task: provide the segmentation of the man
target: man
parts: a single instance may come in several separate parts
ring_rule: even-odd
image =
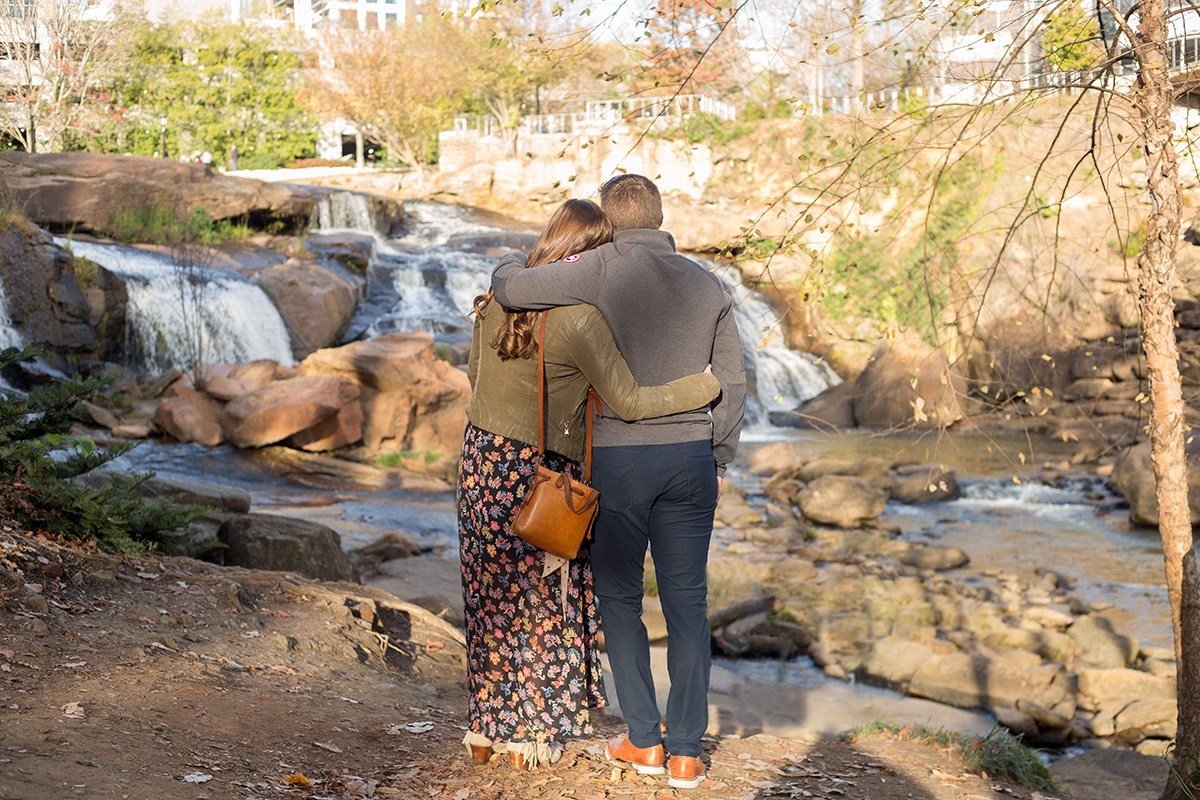
[[[496,299],[506,308],[530,310],[582,303],[594,304],[603,314],[636,380],[648,387],[703,370],[710,362],[723,390],[712,409],[629,423],[606,411],[594,429],[593,483],[601,495],[591,554],[609,661],[629,733],[608,743],[608,755],[647,775],[668,772],[671,787],[694,788],[704,779],[700,740],[706,727],[710,653],[706,598],[706,565],[713,518],[725,468],[736,452],[745,403],[744,363],[731,300],[716,277],[676,251],[672,235],[661,230],[662,206],[658,188],[644,176],[628,174],[613,178],[601,188],[601,204],[617,231],[612,243],[533,269],[525,269],[525,255],[514,252],[503,257],[492,278]],[[671,756],[664,771],[664,746],[651,669],[646,629],[641,622],[644,558],[649,543],[668,632],[668,671],[671,685],[666,712],[666,750]]]

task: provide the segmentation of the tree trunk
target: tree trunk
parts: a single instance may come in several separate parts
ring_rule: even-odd
[[[365,165],[365,143],[363,134],[360,127],[356,125],[355,138],[356,168],[362,170]]]
[[[1166,0],[1149,0],[1141,5],[1139,24],[1133,46],[1139,62],[1139,84],[1133,95],[1147,157],[1147,178],[1153,207],[1146,223],[1146,243],[1138,260],[1143,342],[1147,359],[1151,400],[1150,434],[1166,577],[1172,612],[1178,676],[1178,731],[1175,754],[1175,771],[1185,777],[1191,770],[1191,762],[1200,752],[1200,675],[1197,668],[1197,607],[1195,563],[1191,555],[1193,539],[1187,493],[1187,468],[1184,448],[1185,420],[1175,334],[1173,290],[1182,203],[1171,116],[1174,94],[1167,67]],[[1183,797],[1182,787],[1172,778],[1164,789],[1163,798]]]

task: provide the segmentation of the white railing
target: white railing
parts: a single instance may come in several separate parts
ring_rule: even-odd
[[[688,94],[663,97],[637,97],[614,100],[587,101],[584,111],[523,116],[518,119],[518,133],[522,135],[541,134],[571,135],[596,132],[623,124],[638,123],[649,124],[659,119],[678,120],[700,113],[711,114],[725,120],[736,119],[736,108],[731,104],[699,94]],[[442,136],[465,136],[474,131],[485,137],[498,135],[501,131],[500,122],[490,115],[455,117],[452,131],[443,132]]]
[[[826,96],[810,97],[800,103],[796,111],[797,117],[809,114],[900,114],[918,110],[924,106],[950,104],[974,104],[992,101],[1015,92],[1035,92],[1041,95],[1075,94],[1094,84],[1098,74],[1091,70],[1050,71],[1013,80],[981,81],[950,81],[929,87],[892,88],[846,96]]]

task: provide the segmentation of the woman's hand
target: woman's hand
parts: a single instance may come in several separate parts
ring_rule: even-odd
[[[706,366],[706,367],[703,372],[706,374],[712,374],[712,371],[713,372],[711,363]]]

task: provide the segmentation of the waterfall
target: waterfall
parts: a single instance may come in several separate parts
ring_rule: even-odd
[[[474,298],[487,292],[497,257],[454,248],[458,241],[469,247],[471,238],[499,233],[498,229],[470,221],[465,210],[431,203],[411,203],[408,207],[414,218],[405,237],[379,243],[376,269],[389,277],[387,308],[372,309],[373,319],[361,325],[363,339],[398,331],[422,330],[431,333],[439,344],[469,343],[473,324],[468,317]],[[783,340],[781,325],[765,298],[741,285],[741,276],[735,268],[705,259],[695,259],[719,276],[732,297],[748,375],[753,377],[758,394],[747,399],[747,424],[766,425],[768,411],[794,408],[802,402],[841,382],[835,371],[809,354],[789,350]]]
[[[377,233],[376,226],[369,207],[367,195],[339,191],[321,195],[315,200],[310,221],[310,228],[314,231],[349,230],[373,235]]]
[[[208,363],[243,363],[258,359],[272,359],[284,364],[294,364],[288,331],[276,307],[261,288],[233,272],[219,269],[197,268],[202,285],[184,295],[189,277],[165,255],[121,246],[73,241],[57,238],[56,242],[77,256],[86,258],[123,277],[128,294],[127,320],[140,352],[139,370],[152,375],[171,368],[190,369],[188,341],[197,326],[205,359]],[[199,304],[198,314],[189,313],[192,301]]]
[[[7,302],[2,281],[0,281],[0,350],[12,347],[22,347],[21,335],[14,328],[8,315]]]
[[[8,314],[6,299],[2,280],[0,282],[0,350],[12,347],[20,348],[23,344],[20,334],[13,327]],[[15,391],[0,375],[0,393]]]
[[[753,426],[766,423],[768,412],[776,410],[792,410],[802,402],[841,382],[840,376],[826,363],[809,354],[790,350],[785,343],[781,324],[765,297],[741,285],[741,274],[735,267],[700,258],[701,263],[708,267],[719,277],[734,300],[735,314],[742,343],[748,377],[753,376],[757,389],[756,396],[747,398],[746,424]]]

